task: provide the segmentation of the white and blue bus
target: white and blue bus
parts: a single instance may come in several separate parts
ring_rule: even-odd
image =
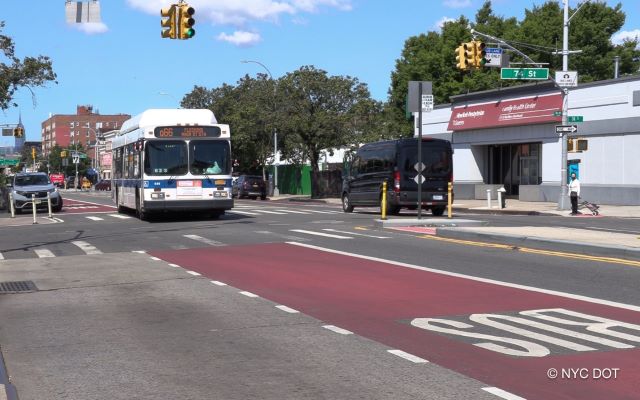
[[[124,122],[120,130],[112,141],[112,196],[120,213],[125,208],[134,209],[140,219],[145,219],[150,213],[166,211],[200,211],[216,218],[234,206],[231,192],[232,176],[232,163],[229,125],[218,124],[213,113],[205,109],[150,109]]]

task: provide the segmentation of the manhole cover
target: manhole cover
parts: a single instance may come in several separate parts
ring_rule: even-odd
[[[0,294],[14,293],[27,292],[32,292],[38,290],[33,281],[16,281],[14,282],[0,282]]]

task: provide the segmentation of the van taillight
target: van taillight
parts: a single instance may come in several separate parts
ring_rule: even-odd
[[[397,193],[401,192],[400,191],[400,173],[399,171],[395,171],[394,176],[394,191]]]

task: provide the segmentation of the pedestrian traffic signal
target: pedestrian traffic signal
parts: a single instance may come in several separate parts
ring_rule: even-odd
[[[171,5],[171,7],[161,9],[161,15],[163,18],[161,21],[161,27],[169,29],[163,29],[161,32],[161,37],[164,38],[177,39],[176,20],[176,13],[177,5]]]
[[[478,41],[474,41],[474,66],[477,68],[482,68],[487,62],[485,49],[486,45],[484,42]]]
[[[16,138],[22,138],[24,135],[24,128],[23,128],[20,126],[13,128],[13,136]]]
[[[456,55],[456,60],[457,62],[456,67],[461,70],[465,70],[469,67],[466,63],[465,52],[464,45],[462,44],[455,49]]]
[[[195,23],[195,19],[191,17],[195,14],[195,9],[187,4],[181,4],[179,7],[179,39],[188,39],[192,38],[195,34],[195,30],[192,28]]]

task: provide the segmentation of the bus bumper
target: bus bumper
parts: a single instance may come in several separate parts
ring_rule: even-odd
[[[173,200],[169,201],[163,200],[144,201],[144,210],[148,212],[159,211],[196,211],[219,210],[229,210],[233,208],[234,203],[233,199],[228,199],[224,200]]]

